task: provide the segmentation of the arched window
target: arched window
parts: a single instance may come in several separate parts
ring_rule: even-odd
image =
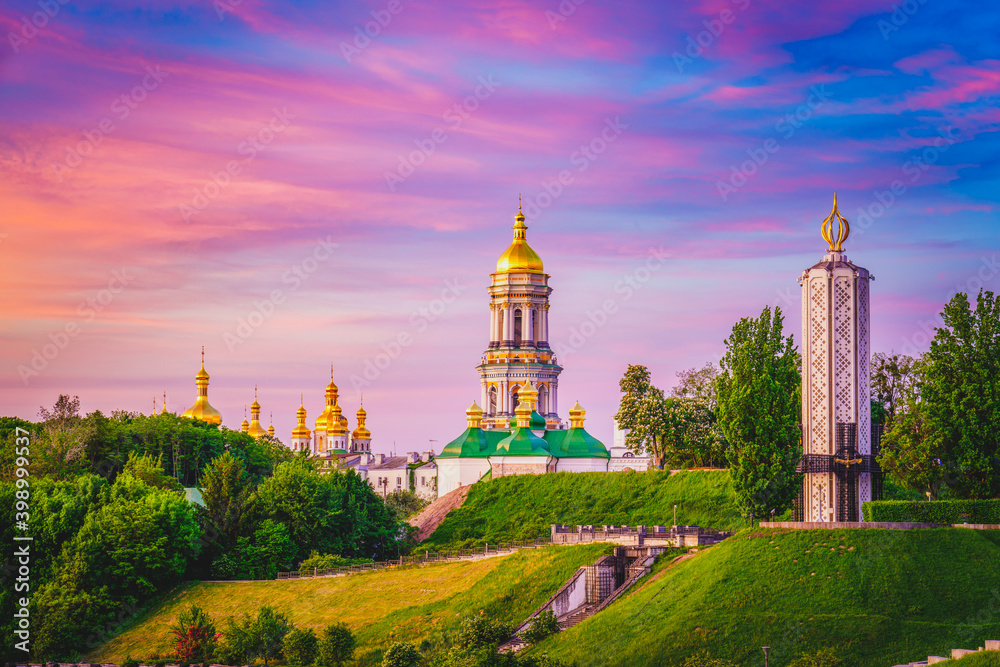
[[[511,412],[513,413],[519,405],[519,386],[516,386],[511,389]]]
[[[504,320],[504,309],[498,310],[498,315],[497,319],[498,327],[495,337],[497,341],[503,341],[505,337]]]
[[[548,391],[546,385],[542,385],[539,387],[538,400],[538,410],[539,414],[544,415],[548,413],[548,406],[547,402],[548,396]]]
[[[519,309],[515,309],[514,314],[514,329],[513,336],[514,344],[517,348],[521,345],[522,339],[522,311]]]
[[[488,391],[488,416],[495,416],[497,409],[497,390],[495,386],[491,386]]]

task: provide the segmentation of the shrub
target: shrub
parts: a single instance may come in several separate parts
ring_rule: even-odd
[[[302,630],[295,627],[285,636],[283,644],[283,655],[288,663],[297,667],[306,667],[314,662],[317,656],[318,639],[313,629]]]
[[[492,646],[496,646],[510,638],[514,629],[511,625],[496,620],[482,612],[481,613],[468,617],[462,621],[462,625],[457,638],[457,643],[465,648],[474,649]]]
[[[683,667],[737,667],[730,661],[711,657],[706,650],[702,652],[688,657],[683,664]]]
[[[954,524],[965,523],[988,524],[1000,524],[1000,500],[948,500],[944,501],[871,501],[863,504],[862,513],[865,522],[909,522]]]
[[[266,667],[269,658],[280,655],[284,638],[293,627],[287,616],[266,605],[259,607],[256,619],[245,613],[239,620],[231,616],[227,621],[227,628],[224,634],[225,642],[220,649],[224,662],[231,664],[247,664],[255,658],[262,658]]]
[[[371,563],[372,559],[362,558],[346,558],[340,555],[321,554],[313,549],[308,558],[302,561],[299,567],[299,572],[311,572],[315,569],[321,570],[354,565]]]
[[[352,659],[356,646],[356,638],[345,623],[334,623],[324,629],[319,642],[316,663],[322,667],[332,667],[348,661]]]
[[[827,647],[814,654],[801,656],[789,663],[789,667],[838,667],[842,661],[836,655],[834,647]]]
[[[412,644],[399,642],[392,645],[385,655],[382,662],[382,667],[418,667],[422,659],[422,655]]]
[[[545,610],[530,620],[529,626],[522,634],[523,638],[530,644],[535,644],[556,633],[560,630],[555,614],[550,610]]]
[[[180,612],[175,625],[171,626],[170,631],[176,636],[175,651],[175,657],[180,661],[188,663],[193,662],[207,662],[214,654],[219,636],[214,623],[208,615],[196,605],[192,604],[187,610]]]

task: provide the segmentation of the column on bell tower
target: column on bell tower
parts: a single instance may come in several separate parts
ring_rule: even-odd
[[[861,521],[861,504],[872,499],[871,473],[875,464],[871,456],[869,283],[873,278],[868,270],[857,266],[847,258],[843,246],[850,233],[850,224],[839,213],[835,196],[833,209],[822,225],[823,238],[829,243],[828,252],[821,262],[803,272],[800,278],[803,308],[802,365],[802,437],[804,478],[801,510],[804,521]]]

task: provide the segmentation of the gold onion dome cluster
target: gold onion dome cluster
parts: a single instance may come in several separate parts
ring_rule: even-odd
[[[526,231],[525,218],[519,204],[519,210],[515,218],[515,224],[512,228],[514,232],[514,240],[499,258],[497,262],[497,273],[527,272],[532,273],[543,273],[543,263],[539,255],[526,241]]]

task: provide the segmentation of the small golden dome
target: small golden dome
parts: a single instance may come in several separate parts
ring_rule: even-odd
[[[580,404],[578,400],[573,407],[569,410],[570,422],[570,428],[584,428],[586,412]]]
[[[304,407],[304,397],[300,396],[300,407],[297,411],[297,424],[292,433],[292,439],[311,439],[311,433],[306,424],[307,411]]]
[[[515,224],[512,228],[514,232],[514,240],[499,258],[497,264],[497,273],[507,273],[518,272],[543,273],[543,263],[540,257],[528,244],[526,240],[526,230],[525,219],[519,203],[519,210],[515,218]]]
[[[208,395],[209,376],[204,367],[204,346],[202,349],[202,362],[200,371],[196,375],[196,379],[197,395],[195,404],[186,410],[182,415],[183,417],[197,419],[210,423],[221,425],[222,421],[221,413],[209,403],[207,393]]]
[[[363,407],[363,396],[362,401],[357,412],[358,426],[352,433],[352,439],[371,439],[371,433],[367,428],[365,423],[367,414]]]
[[[481,428],[482,419],[484,412],[482,408],[474,401],[470,407],[466,411],[468,428],[476,429]]]

